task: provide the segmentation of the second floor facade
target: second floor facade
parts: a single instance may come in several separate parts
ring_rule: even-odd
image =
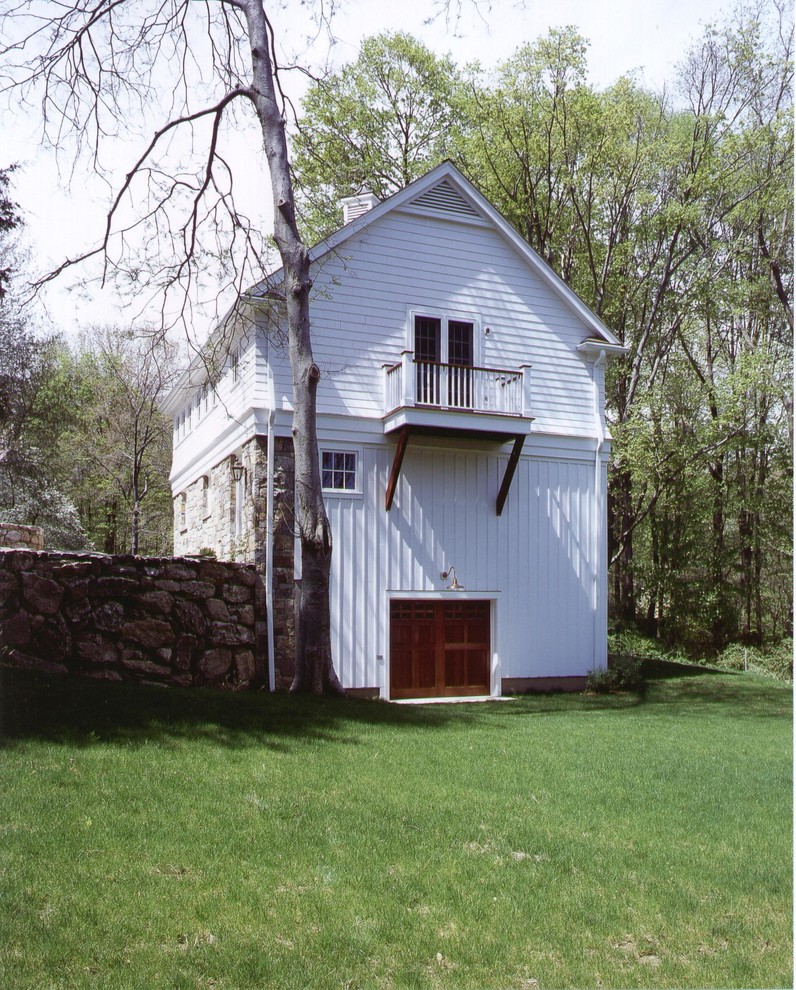
[[[318,414],[330,427],[387,436],[406,427],[455,434],[537,435],[585,439],[606,436],[602,353],[622,352],[620,343],[453,167],[446,163],[342,228],[311,251],[313,288],[311,307],[313,353],[322,375],[318,390]],[[209,385],[201,362],[195,361],[166,403],[175,421],[174,473],[188,475],[199,460],[211,460],[245,436],[263,432],[272,413],[285,429],[292,413],[293,393],[279,272],[244,298],[215,385]]]

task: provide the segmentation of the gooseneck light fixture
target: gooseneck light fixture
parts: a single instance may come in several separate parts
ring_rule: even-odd
[[[451,580],[451,584],[444,590],[455,591],[460,591],[464,590],[464,586],[460,584],[456,576],[455,568],[452,564],[447,571],[442,571],[439,577],[443,580],[447,580],[450,576]]]

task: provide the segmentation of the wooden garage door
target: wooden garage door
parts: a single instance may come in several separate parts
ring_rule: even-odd
[[[465,600],[392,600],[390,608],[390,695],[394,698],[443,697],[489,694],[490,620],[490,602]]]

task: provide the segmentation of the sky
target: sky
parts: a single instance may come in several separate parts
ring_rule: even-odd
[[[627,72],[635,72],[642,83],[657,90],[673,82],[676,66],[691,43],[699,38],[706,24],[719,21],[731,12],[734,0],[463,0],[450,2],[448,18],[436,0],[344,0],[334,21],[335,43],[331,51],[323,40],[310,43],[295,26],[306,22],[296,11],[301,0],[287,0],[286,11],[273,15],[278,32],[285,25],[285,53],[307,64],[321,65],[328,58],[337,66],[356,59],[361,39],[382,31],[406,30],[439,54],[450,54],[458,65],[477,60],[487,70],[512,54],[519,45],[545,36],[551,27],[575,26],[590,42],[588,57],[590,83],[602,89]],[[45,271],[82,252],[101,238],[110,190],[94,177],[88,165],[69,181],[69,162],[58,163],[53,152],[40,146],[38,132],[40,121],[34,111],[3,110],[0,167],[15,161],[23,166],[15,178],[13,196],[25,217],[33,267]],[[124,323],[125,314],[111,291],[77,292],[72,286],[76,279],[68,273],[47,289],[44,301],[55,328],[73,334],[91,323]],[[196,329],[201,338],[209,327]],[[300,97],[301,86],[293,94]]]
[[[690,41],[701,35],[703,25],[716,20],[732,9],[732,0],[518,0],[481,0],[460,3],[461,15],[457,24],[454,18],[437,17],[433,24],[426,23],[434,11],[433,0],[402,0],[390,4],[379,0],[347,0],[339,21],[340,50],[345,51],[344,61],[356,57],[358,39],[383,30],[406,30],[438,52],[450,52],[458,64],[477,59],[485,68],[509,56],[519,45],[545,35],[551,27],[576,26],[591,43],[589,57],[591,82],[598,87],[608,86],[621,74],[636,69],[643,70],[643,80],[655,89],[672,77],[675,64],[682,56]]]

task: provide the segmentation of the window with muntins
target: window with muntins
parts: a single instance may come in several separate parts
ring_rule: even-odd
[[[472,405],[472,373],[469,369],[474,368],[474,322],[419,315],[414,315],[414,358],[416,369],[416,395],[418,403],[426,405],[447,405],[453,408],[467,409]]]
[[[448,324],[448,363],[458,366],[473,367],[473,324],[470,322],[450,320]]]
[[[339,492],[358,492],[357,477],[357,453],[353,451],[322,451],[321,456],[322,486],[324,490]]]
[[[434,362],[469,367],[474,366],[474,323],[470,321],[419,315],[414,315],[414,361]]]
[[[415,316],[415,361],[439,362],[441,358],[441,319],[433,317]]]

